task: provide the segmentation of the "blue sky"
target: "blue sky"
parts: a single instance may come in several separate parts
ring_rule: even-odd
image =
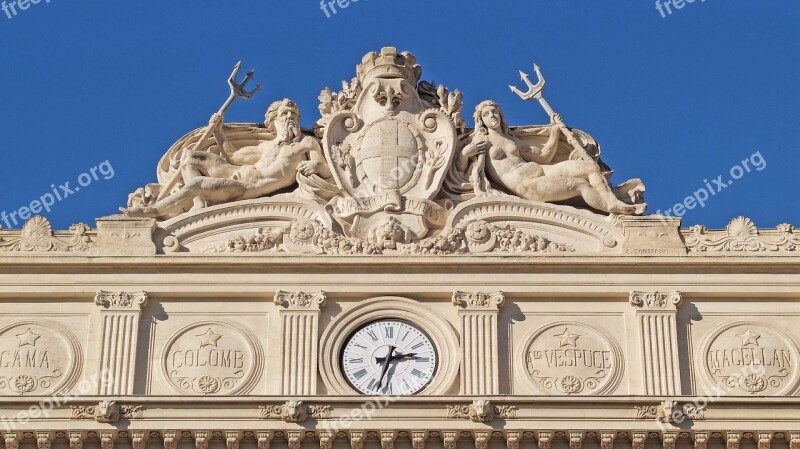
[[[616,170],[615,181],[641,176],[648,188],[649,212],[668,209],[708,184],[716,190],[713,179],[731,180],[731,168],[739,178],[684,215],[684,225],[701,223],[719,229],[736,215],[748,215],[762,228],[786,222],[800,225],[798,190],[798,125],[800,40],[796,25],[800,4],[797,0],[696,0],[662,17],[652,0],[507,0],[482,2],[446,0],[361,0],[327,17],[317,1],[153,1],[43,0],[10,17],[0,10],[0,124],[3,161],[0,165],[0,210],[14,211],[68,180],[74,186],[79,175],[109,160],[115,176],[98,180],[54,205],[46,215],[58,229],[116,212],[135,188],[154,181],[156,163],[169,146],[188,131],[204,125],[228,95],[225,79],[238,59],[267,86],[252,100],[235,104],[225,120],[259,122],[270,101],[289,96],[301,106],[304,127],[316,121],[318,91],[354,76],[354,66],[365,52],[389,45],[413,52],[424,69],[423,78],[464,91],[468,123],[475,105],[488,97],[501,102],[512,125],[543,123],[548,119],[537,104],[523,102],[509,91],[508,84],[519,84],[517,71],[539,63],[548,79],[547,98],[568,124],[591,133],[602,145],[606,162]],[[737,170],[747,158],[750,172]]]

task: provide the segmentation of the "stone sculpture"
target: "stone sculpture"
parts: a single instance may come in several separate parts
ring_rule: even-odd
[[[592,208],[607,212],[628,215],[639,215],[645,212],[646,203],[630,204],[622,201],[615,192],[595,161],[577,160],[566,160],[554,163],[560,132],[557,122],[559,118],[555,115],[547,141],[542,147],[531,146],[513,134],[499,105],[493,101],[484,101],[477,106],[474,115],[475,127],[468,144],[464,146],[457,160],[456,169],[465,173],[471,158],[482,156],[475,166],[477,171],[483,167],[490,181],[522,198],[542,202],[555,202],[580,197]],[[476,176],[485,176],[479,172]],[[486,183],[475,183],[479,186]],[[629,201],[637,201],[635,197]]]
[[[300,111],[292,101],[285,99],[272,103],[265,116],[265,125],[267,132],[274,134],[274,139],[239,148],[226,139],[222,123],[224,118],[218,114],[212,116],[209,126],[214,129],[214,136],[221,154],[215,154],[208,151],[184,150],[180,158],[179,168],[185,184],[181,189],[150,205],[132,207],[125,211],[128,216],[168,217],[186,208],[188,203],[192,202],[192,210],[206,207],[209,202],[222,203],[257,198],[268,195],[294,184],[298,175],[307,176],[317,174],[329,178],[330,172],[322,154],[319,143],[315,138],[301,134],[299,123]]]

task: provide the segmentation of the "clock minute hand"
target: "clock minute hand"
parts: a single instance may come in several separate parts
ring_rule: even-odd
[[[395,346],[390,346],[387,356],[384,363],[379,383],[377,388],[378,392],[383,386],[383,381],[385,377],[389,367],[390,363],[393,359],[393,353],[396,349]]]

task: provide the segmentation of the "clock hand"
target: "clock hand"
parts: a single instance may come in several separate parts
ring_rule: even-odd
[[[399,354],[393,357],[392,360],[398,360],[405,359],[414,358],[418,355],[415,353],[409,353],[407,354]],[[376,362],[379,363],[386,361],[386,357],[379,357],[381,358],[376,358]]]
[[[389,367],[390,362],[393,360],[393,353],[396,348],[394,346],[390,346],[387,356],[385,360],[377,389],[378,391],[382,388],[383,384],[384,377],[385,377]]]

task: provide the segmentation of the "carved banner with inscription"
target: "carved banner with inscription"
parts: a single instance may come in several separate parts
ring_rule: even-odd
[[[796,342],[784,332],[767,323],[751,321],[728,324],[713,332],[703,347],[702,358],[706,372],[715,385],[719,383],[735,391],[756,395],[774,395],[789,394],[796,389],[798,382],[797,360],[800,355]]]
[[[620,348],[611,336],[600,330],[578,322],[560,322],[543,327],[534,333],[525,348],[524,355],[525,371],[538,389],[548,394],[589,395],[613,393],[619,383],[622,371],[622,357]]]
[[[163,359],[163,373],[171,385],[180,393],[209,395],[220,394],[241,394],[249,392],[260,375],[263,364],[263,355],[259,344],[250,333],[231,324],[212,321],[193,324],[177,332],[167,344]]]
[[[62,391],[72,386],[80,373],[82,362],[81,350],[76,340],[66,329],[56,323],[27,321],[12,324],[0,329],[0,394],[15,394],[19,395],[32,394],[38,395]]]

